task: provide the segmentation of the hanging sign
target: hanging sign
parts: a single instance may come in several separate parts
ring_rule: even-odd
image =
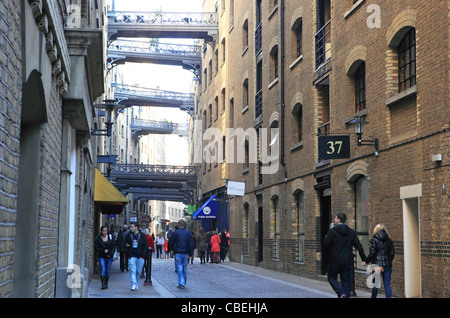
[[[319,136],[319,160],[342,159],[346,159],[350,158],[350,136]]]

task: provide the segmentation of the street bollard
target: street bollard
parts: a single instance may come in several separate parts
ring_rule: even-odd
[[[146,278],[144,284],[144,286],[152,286],[151,276],[151,272],[152,256],[152,249],[153,248],[149,247],[148,259],[147,263]]]

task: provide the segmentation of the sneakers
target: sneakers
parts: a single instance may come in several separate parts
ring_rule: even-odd
[[[185,286],[178,285],[178,288],[181,289],[185,289]]]
[[[132,284],[131,291],[138,291],[139,289],[137,284]]]

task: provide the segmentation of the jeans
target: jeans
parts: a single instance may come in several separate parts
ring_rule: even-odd
[[[137,257],[131,257],[128,262],[130,274],[131,284],[133,285],[137,285],[139,284],[139,280],[142,270],[143,269],[145,260],[143,258],[137,259]]]
[[[178,275],[178,285],[182,287],[185,287],[187,279],[187,268],[189,256],[186,254],[175,254],[175,260],[176,268]]]
[[[352,264],[329,264],[328,269],[328,280],[331,286],[338,296],[340,298],[343,294],[348,298],[350,295],[350,277],[352,268]],[[341,285],[337,280],[338,273],[340,275]]]
[[[392,293],[391,290],[390,283],[392,271],[392,267],[384,267],[384,271],[382,272],[381,273],[381,277],[382,277],[386,295],[386,298],[391,298]],[[376,298],[378,294],[378,288],[374,287],[372,289],[372,298]]]
[[[110,275],[110,271],[113,260],[113,258],[103,258],[99,257],[99,262],[101,269],[101,276],[108,276]]]

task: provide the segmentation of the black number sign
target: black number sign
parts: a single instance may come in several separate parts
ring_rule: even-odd
[[[350,158],[350,136],[319,136],[319,160],[340,159],[345,159]]]

